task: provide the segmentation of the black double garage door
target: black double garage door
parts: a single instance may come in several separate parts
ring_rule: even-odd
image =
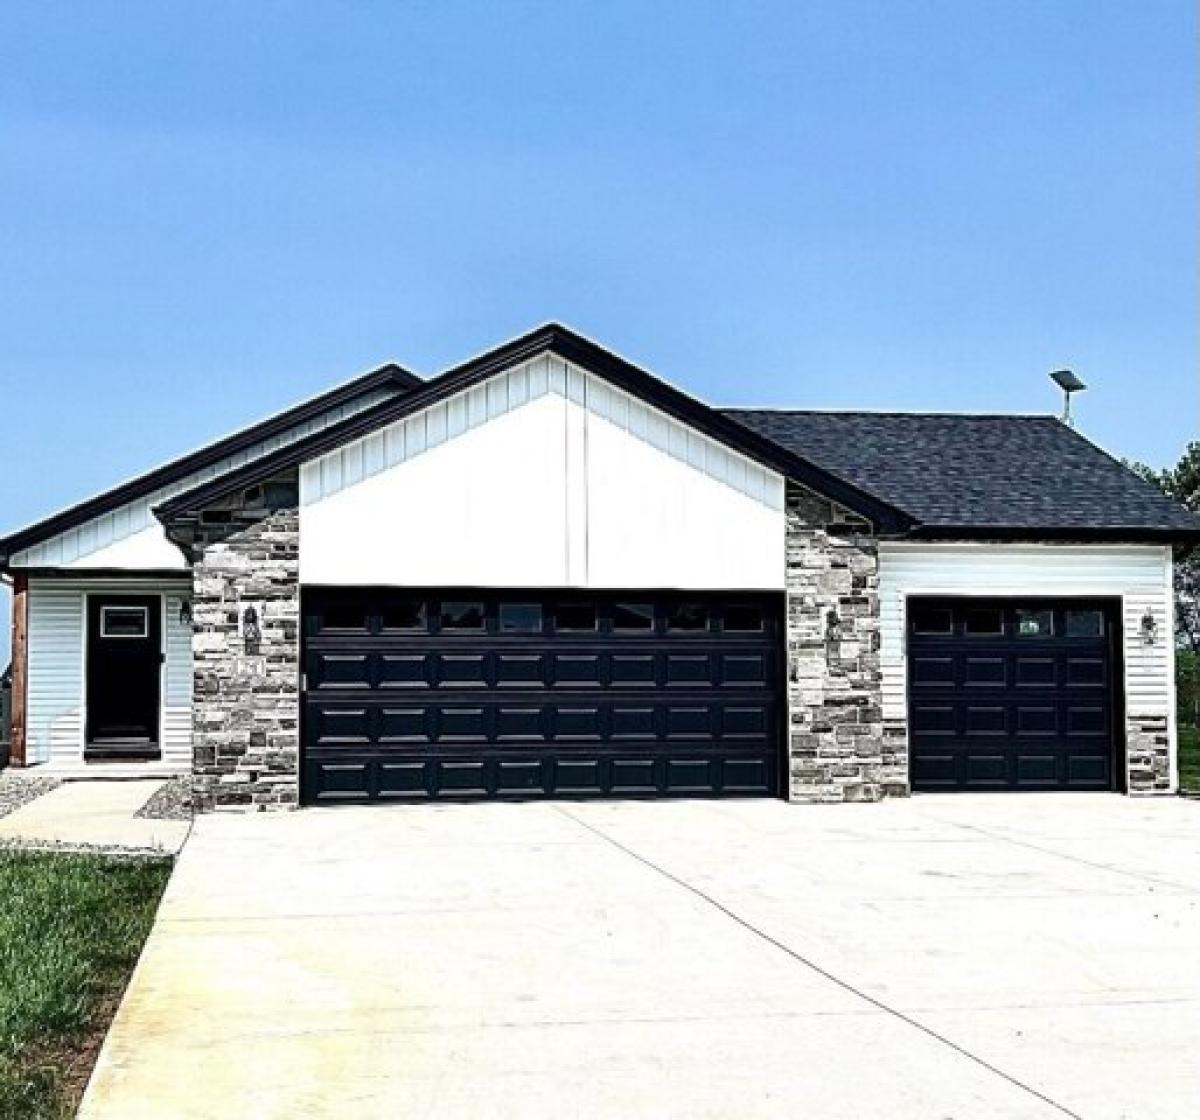
[[[774,795],[779,786],[782,700],[782,595],[633,592],[608,593],[355,590],[304,590],[303,797],[310,802],[436,798]]]

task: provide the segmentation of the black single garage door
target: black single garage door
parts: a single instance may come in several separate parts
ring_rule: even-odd
[[[305,589],[304,600],[303,797],[310,802],[374,799],[536,797],[772,795],[779,786],[782,596],[742,594],[504,592]]]
[[[915,790],[1108,790],[1117,788],[1123,768],[1119,763],[1119,622],[1112,600],[913,599],[908,604],[908,678],[912,783]]]

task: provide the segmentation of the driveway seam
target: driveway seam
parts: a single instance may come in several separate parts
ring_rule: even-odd
[[[1085,1120],[1081,1116],[1034,1087],[1024,1082],[900,1010],[887,1004],[817,964],[787,944],[758,927],[709,894],[624,844],[601,829],[578,817],[559,805],[553,805],[554,810],[615,848],[698,898],[758,938],[784,953],[798,963],[854,996],[922,1033],[1015,1087],[1074,1120]]]

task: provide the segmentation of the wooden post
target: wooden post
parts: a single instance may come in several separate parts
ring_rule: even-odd
[[[14,573],[13,584],[12,647],[12,692],[10,765],[23,767],[26,763],[28,674],[28,580],[25,575]]]

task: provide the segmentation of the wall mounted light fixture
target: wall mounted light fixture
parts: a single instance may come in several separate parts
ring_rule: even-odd
[[[193,613],[191,599],[180,599],[179,613],[178,617],[180,625],[191,626],[193,619]]]
[[[827,642],[836,642],[840,640],[842,623],[840,618],[835,608],[830,608],[827,612],[826,617],[825,636]]]
[[[1141,636],[1144,644],[1149,645],[1154,645],[1157,636],[1158,624],[1151,609],[1147,609],[1141,620],[1140,627]]]
[[[259,616],[258,612],[254,606],[246,606],[242,616],[242,629],[245,651],[249,655],[258,655],[261,642],[261,632]]]

